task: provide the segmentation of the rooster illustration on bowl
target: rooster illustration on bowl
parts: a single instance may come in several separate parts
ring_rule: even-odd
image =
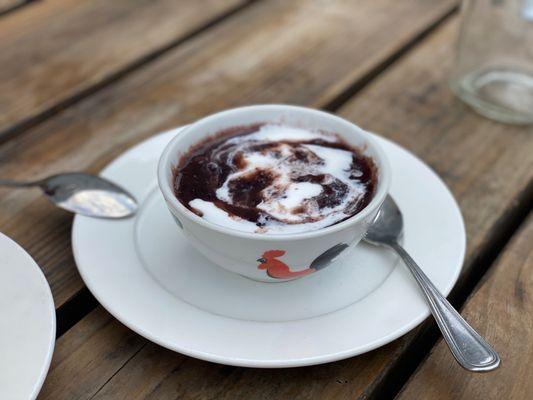
[[[287,251],[278,249],[268,250],[262,254],[261,258],[257,259],[259,263],[258,269],[266,270],[266,272],[271,278],[280,279],[289,279],[308,275],[326,267],[334,261],[348,246],[346,243],[339,243],[321,254],[312,261],[308,268],[295,271],[288,265],[278,258],[284,256]]]

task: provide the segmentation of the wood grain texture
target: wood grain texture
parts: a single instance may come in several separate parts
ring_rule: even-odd
[[[33,0],[0,0],[0,16],[3,14],[27,4],[31,2]]]
[[[146,341],[121,324],[100,307],[70,330],[71,338],[62,337],[57,341],[52,364],[44,386],[38,399],[70,399],[91,398],[112,374],[132,357],[144,345]]]
[[[163,0],[150,1],[142,0],[47,0],[37,2],[26,8],[3,18],[0,24],[0,95],[0,135],[14,126],[44,113],[60,104],[101,83],[118,72],[126,69],[142,58],[174,42],[245,1],[241,0],[201,0],[185,1]]]
[[[70,108],[0,147],[0,175],[14,178],[27,179],[67,170],[86,170],[95,172],[131,145],[161,130],[192,121],[198,117],[227,107],[260,102],[283,102],[319,106],[338,96],[346,87],[378,66],[411,39],[446,14],[454,7],[454,3],[446,0],[414,0],[404,1],[378,0],[355,2],[348,0],[299,0],[289,1],[274,0],[255,3],[218,25],[164,55],[149,65]],[[23,245],[43,269],[51,285],[57,308],[75,294],[83,286],[73,263],[70,246],[70,217],[61,211],[50,208],[37,190],[20,191],[0,189],[0,229]]]
[[[25,2],[27,2],[27,0],[0,0],[0,10],[13,7]]]
[[[336,398],[364,373],[364,369],[356,368],[368,355],[320,366],[278,370],[248,369],[217,365],[193,359],[162,348],[140,337],[121,324],[99,307],[58,340],[50,370],[38,400],[75,399],[187,399],[191,398],[206,399],[263,399]],[[379,350],[384,360],[388,357],[388,345]],[[257,391],[256,384],[263,392]]]
[[[441,341],[398,396],[400,400],[424,398],[439,399],[478,399],[489,400],[504,399],[524,400],[533,398],[533,383],[531,365],[533,357],[533,216],[532,214],[501,255],[498,261],[476,291],[463,307],[462,314],[474,324],[478,330],[497,350],[502,358],[502,365],[498,370],[485,374],[467,374],[450,358],[445,344]]]
[[[457,24],[452,21],[423,42],[402,60],[369,85],[341,110],[342,115],[397,141],[412,150],[437,170],[457,197],[466,220],[469,241],[463,281],[480,255],[489,250],[510,212],[523,204],[524,194],[533,174],[533,145],[532,128],[514,127],[495,123],[478,116],[451,95],[446,85]],[[417,337],[415,331],[386,346],[372,352],[343,361],[320,366],[282,370],[247,369],[215,365],[185,357],[148,343],[126,364],[117,371],[94,398],[100,399],[136,398],[141,399],[163,399],[186,398],[209,399],[348,399],[371,397],[383,384],[384,380],[395,367],[401,368],[399,358]],[[71,332],[66,332],[65,341],[70,341]]]

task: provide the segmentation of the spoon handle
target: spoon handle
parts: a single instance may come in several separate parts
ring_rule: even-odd
[[[417,282],[426,296],[432,313],[453,355],[460,365],[467,370],[477,372],[489,371],[498,367],[500,363],[500,359],[497,353],[461,316],[438,290],[402,246],[396,243],[390,245],[401,257],[415,278]]]
[[[23,182],[6,179],[0,179],[0,186],[19,187],[25,187],[38,186],[41,182],[42,181]]]

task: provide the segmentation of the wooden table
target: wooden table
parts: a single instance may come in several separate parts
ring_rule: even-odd
[[[299,104],[333,111],[410,149],[438,172],[457,198],[466,221],[468,246],[463,272],[450,299],[502,355],[502,368],[486,375],[466,374],[453,360],[431,320],[387,346],[360,356],[320,366],[282,370],[245,369],[212,364],[174,353],[147,341],[112,318],[88,292],[75,267],[70,246],[71,216],[50,206],[37,191],[0,190],[0,230],[24,246],[41,266],[51,286],[57,308],[58,338],[52,365],[39,399],[353,399],[358,398],[533,399],[533,217],[529,216],[533,198],[533,129],[496,123],[480,117],[453,96],[446,86],[458,27],[457,3],[452,0],[152,0],[0,0],[0,176],[29,179],[61,171],[83,170],[95,173],[125,149],[160,131],[189,122],[214,111],[245,104],[275,102]]]

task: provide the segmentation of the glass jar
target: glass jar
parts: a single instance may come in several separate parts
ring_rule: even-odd
[[[462,21],[455,64],[451,77],[451,86],[456,95],[483,115],[504,122],[522,124],[533,123],[533,0],[463,0]]]

